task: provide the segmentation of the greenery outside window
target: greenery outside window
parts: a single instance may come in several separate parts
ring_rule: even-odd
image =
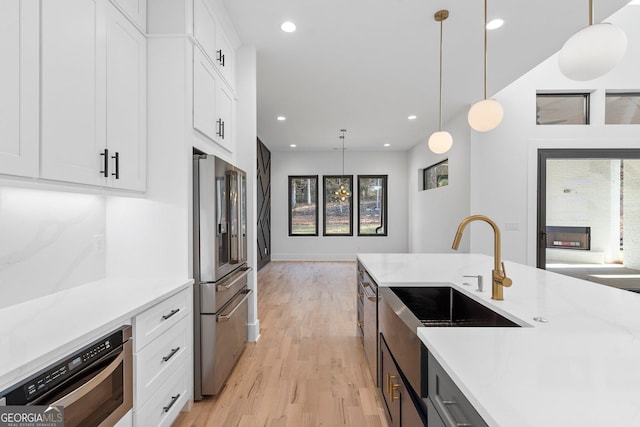
[[[536,98],[536,125],[588,125],[590,122],[590,114],[589,109],[590,97],[590,93],[537,93]]]
[[[353,236],[353,231],[352,211],[353,205],[353,185],[352,187],[353,176],[328,175],[323,177],[324,181],[323,190],[323,236]],[[352,195],[343,200],[335,194],[339,189],[342,183]]]
[[[358,236],[387,236],[387,175],[360,175],[358,178]]]
[[[318,236],[318,175],[313,176],[289,176],[288,180],[289,218],[289,236]]]

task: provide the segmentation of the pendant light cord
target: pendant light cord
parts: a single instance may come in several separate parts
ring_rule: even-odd
[[[442,131],[442,99],[443,77],[443,19],[440,22],[440,68],[439,73],[440,71],[439,90],[439,131]]]
[[[593,0],[589,0],[589,26],[593,25],[594,21],[594,11]]]
[[[487,27],[486,29],[487,23],[487,0],[484,0],[484,80],[484,99],[487,100]]]

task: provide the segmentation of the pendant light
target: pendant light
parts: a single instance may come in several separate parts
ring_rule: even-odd
[[[344,177],[344,153],[345,149],[344,142],[345,137],[346,129],[340,129],[341,134],[339,138],[342,140],[342,174],[340,180],[339,189],[334,193],[337,198],[344,202],[347,198],[351,196],[350,192],[342,182],[342,177]]]
[[[440,10],[434,14],[435,21],[440,22],[440,69],[439,92],[439,130],[431,135],[428,141],[428,146],[431,151],[436,154],[442,154],[446,152],[451,148],[453,141],[451,134],[446,131],[442,131],[442,83],[443,75],[442,71],[443,57],[443,21],[447,19],[449,15],[449,11],[445,10]]]
[[[558,59],[561,72],[570,79],[578,81],[585,81],[594,79],[603,75],[610,71],[618,64],[625,54],[627,46],[627,37],[622,29],[610,23],[602,23],[594,25],[593,0],[589,0],[589,25],[576,33],[566,41],[559,53]]]
[[[501,123],[503,116],[503,109],[501,105],[497,100],[491,99],[487,99],[487,15],[487,0],[484,0],[484,99],[475,103],[471,108],[468,114],[468,122],[473,129],[479,132],[486,132],[494,129]]]

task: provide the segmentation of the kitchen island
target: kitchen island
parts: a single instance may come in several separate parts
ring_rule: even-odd
[[[379,287],[408,286],[450,286],[521,326],[517,328],[484,327],[480,328],[418,328],[417,333],[422,343],[489,426],[599,426],[640,425],[640,295],[506,261],[506,272],[513,280],[513,286],[504,290],[504,301],[491,300],[491,281],[492,257],[475,254],[359,254],[358,259]],[[477,292],[475,279],[462,276],[478,274],[484,277],[484,292]]]

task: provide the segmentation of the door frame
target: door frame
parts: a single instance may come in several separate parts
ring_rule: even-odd
[[[584,159],[588,158],[599,159],[640,159],[640,149],[586,149],[578,148],[544,149],[540,148],[537,153],[538,163],[537,169],[538,173],[537,180],[537,213],[536,232],[537,236],[536,253],[536,266],[544,270],[546,266],[546,162],[549,159]]]

